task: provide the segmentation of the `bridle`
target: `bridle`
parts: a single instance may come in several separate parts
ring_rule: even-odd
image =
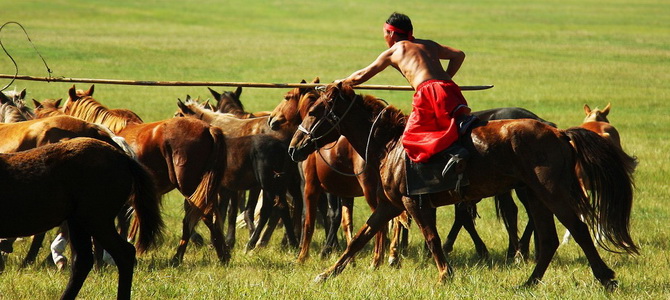
[[[319,119],[309,131],[300,124],[297,129],[304,133],[305,133],[314,144],[316,151],[324,162],[330,169],[341,175],[355,177],[364,173],[367,168],[368,156],[370,143],[375,125],[388,106],[388,103],[382,99],[387,105],[386,107],[379,112],[372,123],[366,144],[364,156],[364,165],[360,172],[354,173],[349,173],[338,170],[328,162],[320,151],[320,147],[316,143],[316,141],[326,136],[332,131],[337,129],[339,133],[339,124],[347,115],[353,106],[354,102],[356,101],[356,97],[360,97],[360,95],[356,95],[351,100],[349,105],[340,118],[333,112],[335,104],[333,104],[323,118]],[[314,137],[313,133],[318,127],[324,124],[324,119],[333,126],[320,136]],[[332,102],[334,102],[338,99],[346,100],[340,92],[337,98]],[[334,146],[330,148],[336,147]]]

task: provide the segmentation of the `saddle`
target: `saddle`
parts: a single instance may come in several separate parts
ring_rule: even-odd
[[[465,176],[466,162],[470,155],[467,149],[463,146],[459,140],[446,149],[432,156],[427,163],[415,163],[405,154],[405,165],[407,189],[407,195],[411,196],[453,190],[460,194],[462,187],[469,185],[469,181]],[[463,139],[468,129],[474,125],[478,119],[472,115],[463,115],[457,119],[460,139]]]

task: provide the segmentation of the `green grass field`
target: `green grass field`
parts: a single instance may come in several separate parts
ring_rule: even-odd
[[[350,266],[338,277],[323,284],[312,284],[312,279],[338,257],[318,258],[318,251],[324,238],[322,229],[315,234],[311,259],[301,266],[294,263],[297,252],[282,250],[278,233],[268,247],[247,255],[239,247],[249,238],[245,230],[240,232],[230,265],[220,266],[211,247],[190,248],[181,267],[167,265],[175,250],[180,232],[181,198],[174,192],[164,196],[164,215],[168,225],[163,246],[138,258],[132,295],[138,299],[254,299],[265,298],[298,299],[421,299],[444,298],[485,299],[534,298],[591,299],[667,299],[670,295],[670,227],[667,222],[670,217],[670,141],[670,2],[657,0],[556,0],[522,1],[517,0],[431,1],[234,1],[190,0],[176,1],[25,0],[4,2],[0,11],[0,22],[20,21],[47,62],[55,77],[95,78],[141,80],[182,80],[293,83],[318,77],[324,82],[342,78],[370,63],[385,47],[380,27],[392,11],[406,12],[413,20],[415,37],[432,39],[465,51],[468,57],[454,81],[462,85],[495,84],[493,90],[464,92],[473,110],[511,106],[524,107],[564,128],[581,124],[584,103],[602,108],[611,101],[610,121],[620,131],[624,150],[639,158],[631,232],[642,249],[639,257],[600,252],[620,280],[620,290],[608,295],[593,278],[587,261],[575,243],[559,249],[540,286],[529,289],[519,288],[535,266],[530,262],[515,264],[504,259],[507,242],[503,224],[496,219],[492,200],[481,202],[477,226],[492,255],[490,259],[479,262],[468,236],[463,232],[449,258],[456,274],[451,281],[438,285],[435,264],[422,254],[422,238],[415,225],[410,235],[410,249],[400,269],[384,266],[377,270],[370,270],[370,246],[360,253],[355,266]],[[149,122],[173,117],[178,97],[211,97],[205,87],[156,87],[97,85],[95,98],[110,108],[129,108]],[[18,266],[29,242],[17,242],[15,253],[7,257],[7,270],[0,275],[0,299],[52,299],[60,296],[70,274],[39,264],[21,270]],[[0,33],[1,42],[16,60],[21,75],[46,76],[47,71],[18,26],[8,25]],[[110,267],[91,273],[80,294],[81,299],[110,299],[116,294],[117,269]],[[272,110],[288,90],[245,88],[241,98],[248,111]],[[65,98],[71,84],[17,81],[9,89],[27,89],[29,99]],[[409,113],[411,92],[374,91],[378,95]],[[390,67],[368,83],[372,84],[407,85],[402,77]],[[453,221],[452,207],[438,209],[439,228],[444,235]],[[356,205],[355,225],[361,225],[370,213],[362,198]],[[0,54],[0,74],[14,74],[14,68],[8,57]],[[10,81],[2,78],[0,87]],[[233,88],[213,87],[219,91]],[[43,248],[40,261],[47,255]]]

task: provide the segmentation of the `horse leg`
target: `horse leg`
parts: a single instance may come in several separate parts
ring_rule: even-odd
[[[191,225],[187,217],[187,213],[182,220],[182,235],[178,245],[177,250],[175,254],[172,258],[170,263],[174,266],[179,265],[183,260],[184,255],[194,228]],[[187,199],[184,199],[184,210],[187,211],[189,210],[191,205],[189,204]]]
[[[280,190],[280,193],[275,193],[275,197],[279,197],[279,201],[275,207],[279,210],[279,214],[282,220],[283,224],[285,228],[285,236],[287,239],[288,243],[291,248],[298,248],[298,240],[295,233],[295,228],[293,225],[293,220],[291,215],[290,208],[287,202],[286,196],[286,192]]]
[[[259,240],[256,244],[256,247],[264,247],[268,245],[272,235],[274,232],[279,222],[280,217],[279,208],[275,206],[272,210],[268,220],[264,229],[263,227],[261,236]],[[284,238],[281,242],[285,243],[286,239]]]
[[[450,230],[442,247],[445,254],[451,253],[453,250],[453,246],[463,225],[461,216],[462,212],[459,208],[459,204],[454,204],[454,221]]]
[[[535,245],[539,245],[539,242],[536,235],[533,235],[534,227],[534,222],[533,215],[527,212],[530,212],[529,204],[528,203],[533,200],[526,187],[525,187],[515,189],[518,198],[524,207],[528,215],[528,222],[522,235],[519,241],[519,251],[524,258],[529,258],[530,256],[529,252],[530,242],[531,237],[535,238],[534,239]],[[537,251],[535,251],[535,259],[537,259]]]
[[[590,264],[593,274],[606,289],[612,290],[618,287],[618,283],[615,279],[615,272],[607,266],[600,256],[596,248],[592,239],[587,225],[580,219],[578,215],[567,206],[552,202],[549,206],[558,219],[569,231],[572,235],[575,241],[581,248]]]
[[[354,237],[342,255],[335,264],[316,277],[314,281],[317,282],[322,282],[331,277],[336,276],[342,272],[348,263],[352,260],[356,253],[362,249],[368,241],[392,219],[400,214],[402,210],[387,202],[383,202],[378,204],[376,209]]]
[[[462,202],[455,205],[460,206],[461,214],[462,222],[463,226],[469,234],[475,246],[476,251],[480,259],[485,259],[489,257],[489,252],[485,244],[479,235],[475,227],[474,219],[477,215],[477,208],[476,203],[466,203]]]
[[[223,233],[223,225],[225,221],[224,217],[216,217],[212,214],[205,216],[202,218],[203,222],[208,228],[210,232],[210,238],[213,245],[216,251],[217,257],[222,264],[226,264],[231,258],[230,249],[225,240]],[[225,216],[224,212],[223,203],[219,208],[219,216]]]
[[[326,214],[328,222],[324,223],[327,225],[327,232],[326,241],[324,246],[321,252],[321,257],[324,258],[330,254],[334,249],[339,248],[339,244],[338,240],[337,235],[342,219],[342,208],[341,201],[340,197],[327,193],[327,199],[328,205],[327,214]]]
[[[250,190],[248,197],[247,204],[244,210],[244,217],[250,237],[256,231],[255,220],[255,211],[261,191],[259,190]]]
[[[388,262],[390,266],[398,268],[401,266],[401,257],[399,252],[399,248],[401,241],[402,230],[403,226],[399,219],[401,217],[397,217],[392,220],[393,229],[393,233],[392,237],[390,241],[389,249],[390,249]]]
[[[552,212],[542,201],[530,201],[529,204],[530,212],[533,217],[536,237],[538,241],[536,245],[537,253],[537,258],[536,265],[531,275],[525,284],[525,285],[530,286],[538,284],[540,282],[558,247],[558,238],[555,226],[554,219]]]
[[[122,235],[119,234],[114,226],[113,221],[108,224],[104,223],[97,226],[90,226],[96,228],[92,233],[93,238],[97,244],[101,246],[100,252],[104,249],[111,256],[115,263],[119,274],[117,294],[117,299],[130,299],[133,274],[136,261],[135,251],[135,247],[124,239]]]
[[[266,225],[271,215],[274,206],[273,200],[267,191],[263,191],[263,200],[262,205],[260,211],[260,218],[258,224],[251,235],[246,247],[246,251],[248,252],[254,249],[260,237],[262,232]],[[249,210],[249,207],[247,207],[247,214]]]
[[[219,193],[219,198],[221,209],[221,214],[224,215],[227,220],[227,229],[225,238],[225,242],[228,247],[233,248],[235,243],[236,223],[238,204],[239,199],[245,195],[242,193],[232,193],[228,191],[223,188],[220,188]]]
[[[447,261],[444,253],[441,247],[441,243],[439,235],[437,231],[436,222],[436,208],[429,204],[431,195],[422,195],[415,197],[403,197],[403,204],[410,215],[414,218],[417,225],[421,230],[424,236],[426,244],[432,254],[437,266],[439,275],[438,278],[438,282],[444,282],[446,278],[452,276],[453,272]]]
[[[342,205],[342,209],[341,228],[343,229],[344,237],[346,241],[347,247],[352,241],[354,236],[353,229],[354,223],[353,225],[353,220],[354,198],[350,197],[341,197]],[[355,264],[355,259],[353,256],[350,263]]]
[[[303,193],[301,185],[302,184],[302,180],[296,170],[296,175],[288,179],[286,184],[288,192],[292,199],[292,205],[288,207],[292,207],[291,213],[291,217],[293,221],[293,233],[297,236],[297,240],[301,240],[302,226],[302,219],[304,202],[303,197]]]
[[[381,229],[376,233],[374,246],[373,253],[373,257],[371,265],[372,268],[375,269],[379,268],[381,266],[384,259],[386,246],[389,244],[387,235],[388,229],[388,222],[383,224]]]
[[[518,220],[518,208],[513,199],[510,192],[506,192],[495,196],[495,198],[497,209],[500,219],[502,219],[508,234],[508,247],[506,255],[507,259],[513,259],[519,255],[523,255],[520,251],[517,220]]]
[[[73,255],[70,278],[64,292],[61,297],[61,299],[74,299],[79,292],[88,274],[93,267],[94,261],[92,249],[92,244],[91,235],[86,232],[83,225],[76,220],[68,220],[69,228],[70,242]]]
[[[304,208],[305,212],[304,217],[304,222],[302,228],[300,247],[300,251],[297,260],[298,263],[302,263],[308,260],[310,248],[315,226],[317,206],[323,192],[319,184],[311,181],[306,181],[304,188]]]
[[[38,234],[37,234],[33,236],[29,250],[26,256],[22,262],[21,265],[22,268],[32,264],[35,262],[36,258],[45,238],[46,232]]]

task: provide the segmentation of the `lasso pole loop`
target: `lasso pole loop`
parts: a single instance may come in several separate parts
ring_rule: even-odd
[[[20,23],[13,21],[9,21],[0,26],[0,34],[3,28],[10,24],[15,24],[19,26],[23,31],[27,39],[30,43],[35,51],[40,57],[44,64],[46,68],[48,73],[48,77],[45,77],[45,81],[49,82],[51,77],[52,72],[45,60],[32,41],[26,30]],[[19,72],[17,63],[14,59],[9,53],[2,42],[1,34],[0,36],[0,45],[5,53],[10,59],[14,65],[15,69],[15,74],[11,78],[12,80],[0,90],[1,91],[6,89],[19,77],[17,72]]]

